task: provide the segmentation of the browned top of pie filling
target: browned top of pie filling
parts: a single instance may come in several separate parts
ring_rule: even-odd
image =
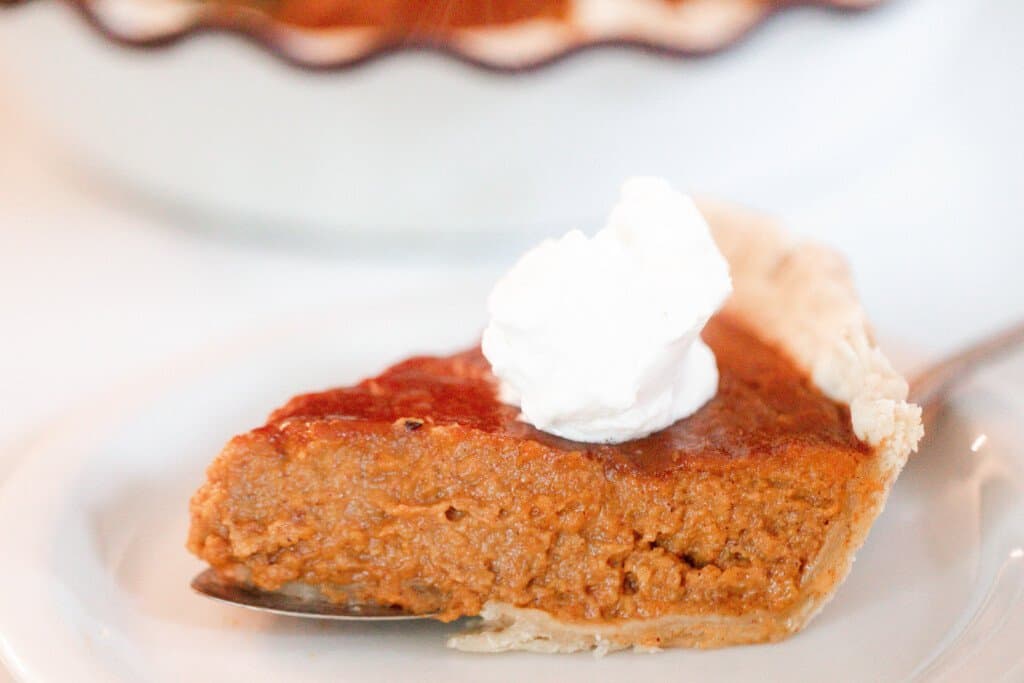
[[[497,401],[486,361],[477,349],[450,357],[415,357],[355,386],[297,397],[273,414],[266,426],[234,438],[208,470],[208,481],[193,498],[189,548],[229,578],[273,591],[292,581],[315,585],[333,599],[395,604],[416,612],[438,612],[444,621],[477,613],[488,599],[544,609],[565,620],[610,620],[687,613],[741,614],[753,609],[783,612],[807,589],[809,572],[831,529],[840,529],[852,497],[872,486],[857,473],[871,450],[852,433],[848,408],[823,396],[787,358],[721,314],[710,321],[703,335],[716,354],[720,371],[719,393],[695,414],[649,437],[615,445],[574,443],[543,433],[518,420],[516,410]]]
[[[395,365],[379,376],[349,388],[342,388],[296,397],[270,417],[271,423],[292,418],[343,417],[378,422],[391,422],[404,417],[416,417],[437,425],[461,425],[485,432],[532,440],[559,451],[582,451],[615,468],[630,468],[650,475],[670,470],[688,462],[722,459],[732,460],[776,452],[790,447],[794,440],[827,448],[863,449],[852,431],[848,408],[824,397],[788,360],[723,316],[716,316],[707,325],[702,336],[715,352],[721,373],[718,393],[694,415],[648,437],[613,445],[588,444],[570,441],[542,432],[519,420],[517,408],[498,402],[488,364],[478,348],[450,357],[415,357]]]

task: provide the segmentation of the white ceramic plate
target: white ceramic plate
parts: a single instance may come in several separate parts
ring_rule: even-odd
[[[347,311],[347,327],[295,320],[248,336],[237,345],[196,356],[101,399],[54,426],[27,453],[0,493],[0,545],[4,550],[0,599],[0,653],[16,676],[27,681],[329,681],[350,680],[425,681],[529,680],[533,681],[678,680],[1024,680],[1024,411],[1024,364],[1018,358],[967,387],[908,466],[861,554],[853,573],[832,604],[803,633],[783,643],[706,652],[673,651],[655,655],[617,654],[610,656],[471,655],[444,649],[444,636],[459,625],[417,623],[376,625],[316,622],[265,616],[211,602],[190,593],[187,582],[203,565],[184,551],[188,498],[202,480],[204,467],[230,435],[259,423],[267,412],[295,392],[354,380],[411,351],[448,350],[472,341],[480,326],[481,297],[448,296],[446,305],[426,293],[412,301],[367,301],[363,309]]]

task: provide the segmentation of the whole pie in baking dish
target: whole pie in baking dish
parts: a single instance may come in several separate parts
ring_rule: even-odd
[[[233,30],[247,35],[293,63],[320,68],[342,67],[359,63],[370,57],[394,50],[425,47],[442,50],[473,63],[497,70],[516,70],[544,65],[578,49],[601,44],[637,45],[685,55],[706,53],[728,46],[776,11],[802,3],[785,0],[274,0],[72,0],[103,32],[127,43],[150,45],[170,44],[173,38],[201,29]],[[805,0],[809,3],[845,8],[868,8],[882,0]]]
[[[355,386],[296,397],[271,415],[266,425],[233,439],[208,470],[208,479],[192,499],[188,547],[227,580],[265,590],[314,589],[331,600],[394,605],[446,621],[469,615],[482,615],[482,627],[451,638],[452,647],[474,651],[528,650],[552,652],[681,646],[707,647],[778,640],[800,630],[837,590],[921,432],[919,408],[906,402],[907,385],[875,347],[841,259],[822,247],[794,244],[762,218],[730,207],[701,205],[733,275],[734,293],[702,333],[718,360],[719,392],[695,414],[649,436],[613,445],[570,442],[518,421],[518,410],[499,401],[488,363],[476,348],[450,357],[415,357]]]

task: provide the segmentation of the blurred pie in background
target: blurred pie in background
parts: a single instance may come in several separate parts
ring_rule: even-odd
[[[897,113],[891,103],[912,100],[932,54],[943,50],[944,32],[963,23],[928,18],[945,7],[923,3],[915,11],[846,13],[834,9],[873,4],[878,0],[835,0],[802,10],[777,0],[176,0],[20,0],[0,24],[0,61],[12,86],[67,158],[95,185],[105,185],[180,222],[210,230],[344,243],[352,234],[387,245],[435,244],[439,234],[463,244],[476,235],[490,249],[496,236],[517,246],[599,220],[622,178],[640,173],[662,176],[683,188],[784,214],[791,207],[806,207],[827,191],[820,183],[864,167],[862,140],[874,140]],[[776,10],[779,16],[716,60],[684,58],[726,48]],[[908,52],[903,31],[928,26],[929,48]]]
[[[517,68],[537,65],[583,46],[605,43],[631,43],[681,53],[703,53],[726,46],[777,9],[803,4],[776,0],[201,0],[70,0],[112,37],[130,43],[156,43],[200,27],[229,28],[253,35],[290,60],[309,65],[338,65],[359,60],[381,50],[415,46],[439,47],[465,59],[493,68]],[[842,8],[864,8],[882,0],[823,0],[814,4]],[[316,47],[300,44],[315,40]]]

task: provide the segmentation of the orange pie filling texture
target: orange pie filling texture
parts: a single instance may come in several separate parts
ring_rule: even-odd
[[[571,0],[373,0],[277,0],[268,5],[257,4],[272,16],[285,23],[312,28],[347,27],[367,27],[379,29],[396,36],[442,35],[453,29],[502,26],[522,21],[542,19],[564,20],[571,10]],[[219,0],[223,2],[240,2],[245,0]]]
[[[210,0],[228,7],[250,7],[288,25],[319,29],[342,28],[372,28],[395,39],[443,37],[454,31],[463,29],[503,27],[522,22],[542,20],[564,22],[570,18],[573,7],[573,0],[253,0]],[[678,5],[687,0],[662,0],[668,5]]]
[[[517,410],[497,401],[487,363],[477,350],[442,358],[412,358],[357,386],[297,397],[273,414],[266,426],[234,438],[208,470],[208,480],[193,498],[189,549],[228,578],[271,591],[296,581],[316,587],[332,599],[398,605],[416,613],[438,612],[443,621],[477,613],[488,600],[542,609],[562,619],[607,621],[674,614],[744,614],[755,608],[781,613],[795,604],[831,528],[837,528],[852,499],[872,484],[858,474],[871,452],[852,432],[848,408],[823,396],[787,358],[720,313],[708,324],[703,336],[716,353],[721,376],[718,394],[694,415],[648,437],[616,445],[581,444],[544,434],[517,420]]]

